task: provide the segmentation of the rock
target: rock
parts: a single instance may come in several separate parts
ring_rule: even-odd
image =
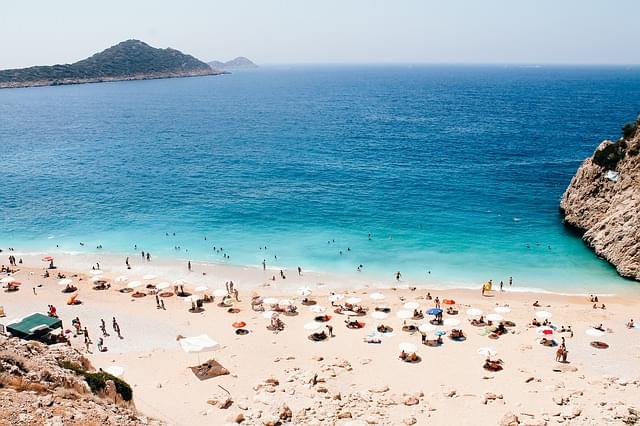
[[[640,141],[639,120],[627,128],[625,137],[615,142],[605,141],[599,145],[592,156],[583,162],[564,194],[560,206],[566,224],[584,233],[582,238],[596,253],[614,265],[620,275],[640,281],[640,239],[636,237],[640,234],[640,184]]]
[[[369,424],[378,424],[378,421],[376,417],[370,415],[365,418],[366,423]]]
[[[280,420],[285,421],[290,421],[292,417],[292,411],[286,404],[282,406],[280,410],[279,415]]]
[[[370,392],[375,393],[384,393],[389,391],[389,386],[385,384],[381,385],[378,385],[373,387],[369,389]]]
[[[456,389],[455,389],[452,388],[446,391],[445,391],[444,395],[451,398],[455,396],[456,396],[457,392]]]
[[[565,419],[570,420],[580,416],[582,412],[582,409],[578,407],[566,407],[561,411],[561,416]]]
[[[352,418],[352,416],[351,412],[347,411],[341,411],[337,416],[338,419]]]
[[[235,418],[235,423],[243,423],[241,422],[245,421],[245,417],[243,413],[239,413]]]
[[[408,406],[411,406],[419,404],[420,400],[416,397],[414,396],[410,396],[405,399],[404,404]]]
[[[502,426],[518,426],[520,423],[518,417],[514,414],[510,412],[509,412],[504,415],[500,421],[499,425]]]
[[[411,416],[411,417],[404,418],[403,421],[402,419],[403,424],[408,425],[413,425],[417,423],[417,422],[416,418]]]

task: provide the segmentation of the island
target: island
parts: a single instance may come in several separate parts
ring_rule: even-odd
[[[141,41],[132,39],[122,42],[90,57],[71,64],[65,64],[49,66],[37,66],[19,69],[0,70],[0,88],[10,88],[63,85],[117,81],[154,79],[216,75],[222,74],[225,72],[212,69],[209,65],[191,56],[171,48],[162,49],[153,47]]]
[[[239,56],[232,60],[225,62],[215,60],[207,63],[212,69],[217,70],[229,70],[250,69],[254,69],[258,67],[254,62],[245,57]]]
[[[598,255],[614,265],[620,275],[631,279],[640,280],[640,117],[634,122],[624,125],[622,135],[616,142],[605,140],[600,144],[593,155],[582,163],[562,198],[560,208],[566,225],[580,233],[583,239]]]

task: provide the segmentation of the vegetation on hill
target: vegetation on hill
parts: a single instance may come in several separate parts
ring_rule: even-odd
[[[245,69],[256,68],[259,67],[253,62],[247,58],[241,56],[226,62],[216,61],[212,61],[207,64],[212,68],[218,70]]]

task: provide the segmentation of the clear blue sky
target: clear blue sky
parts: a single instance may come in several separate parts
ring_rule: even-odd
[[[137,38],[157,47],[173,47],[204,60],[227,59],[242,55],[261,63],[420,63],[424,62],[469,63],[638,63],[640,59],[638,27],[640,0],[292,0],[108,0],[20,0],[4,1],[0,11],[0,68],[71,62],[85,57],[125,39]]]

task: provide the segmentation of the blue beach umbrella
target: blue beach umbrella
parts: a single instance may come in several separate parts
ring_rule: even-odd
[[[429,315],[438,315],[442,313],[443,312],[442,309],[436,308],[432,308],[427,311],[428,316]]]
[[[440,330],[439,330],[435,332],[435,335],[438,336],[442,336],[446,335],[446,331]]]

